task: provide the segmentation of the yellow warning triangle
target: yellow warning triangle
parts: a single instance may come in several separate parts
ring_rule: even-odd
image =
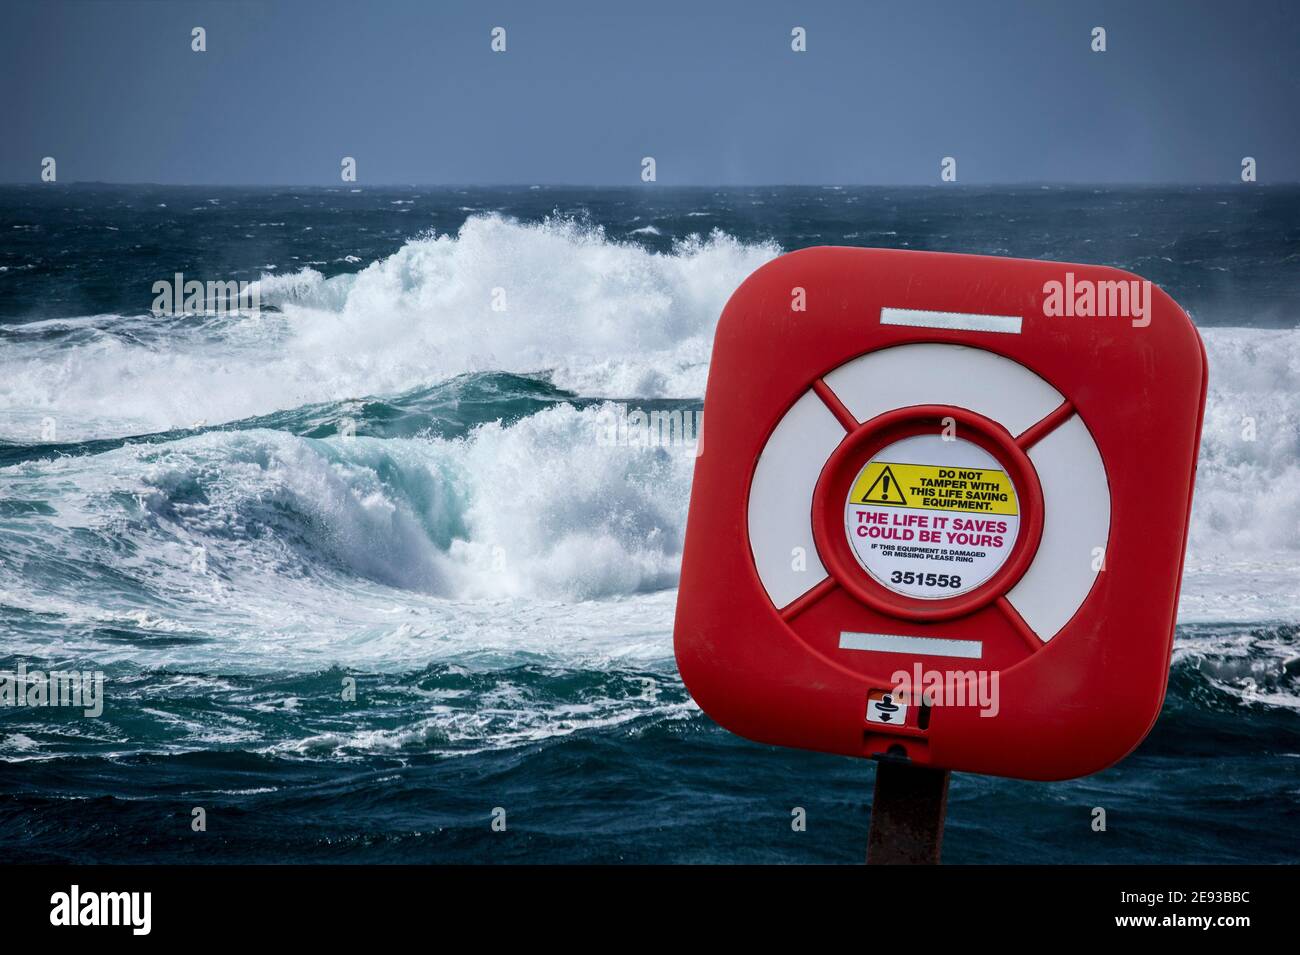
[[[890,467],[886,464],[862,497],[859,503],[872,503],[902,505],[906,506],[907,502],[901,488]]]

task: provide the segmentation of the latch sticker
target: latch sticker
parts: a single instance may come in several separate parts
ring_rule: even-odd
[[[872,690],[868,692],[866,718],[868,722],[899,726],[905,725],[909,704],[895,700],[894,694],[885,690]]]

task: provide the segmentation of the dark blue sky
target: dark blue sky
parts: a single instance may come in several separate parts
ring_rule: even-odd
[[[356,156],[360,184],[514,183],[639,184],[641,156],[656,157],[659,184],[845,183],[935,183],[943,156],[958,158],[958,182],[1237,182],[1243,155],[1257,158],[1260,182],[1300,181],[1300,5],[1289,0],[1090,2],[940,0],[778,3],[748,0],[475,3],[468,0],[357,0],[353,3],[0,1],[0,58],[6,83],[0,113],[0,182],[37,182],[42,156],[56,157],[60,181],[338,185],[340,157]],[[208,53],[190,51],[190,29],[206,27]],[[1109,52],[1090,51],[1093,26],[1107,28]],[[793,26],[808,30],[808,53],[790,51]],[[491,52],[489,31],[506,27],[508,52]]]

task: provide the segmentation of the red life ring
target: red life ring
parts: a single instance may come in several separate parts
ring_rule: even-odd
[[[675,629],[675,651],[682,676],[698,704],[723,726],[757,741],[865,757],[891,752],[932,767],[1034,779],[1066,779],[1102,769],[1131,751],[1155,723],[1166,685],[1206,388],[1205,354],[1192,322],[1168,295],[1132,274],[1097,266],[888,250],[816,248],[785,255],[759,269],[731,297],[718,324],[705,401],[702,452],[696,464]]]

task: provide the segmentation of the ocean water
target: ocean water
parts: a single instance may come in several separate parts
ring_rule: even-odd
[[[1154,733],[1121,764],[1086,779],[1047,784],[955,775],[944,851],[947,862],[1285,862],[1300,856],[1300,188],[1161,189],[583,188],[222,189],[88,186],[0,187],[0,668],[103,670],[107,705],[99,720],[62,708],[0,708],[0,844],[27,861],[856,862],[863,858],[873,770],[870,762],[759,746],[723,732],[689,700],[673,664],[670,629],[694,457],[689,447],[612,447],[595,436],[611,402],[648,410],[699,410],[714,323],[727,296],[750,271],[780,252],[822,243],[957,251],[1113,264],[1163,285],[1199,323],[1210,359],[1210,389],[1171,684]],[[261,315],[153,317],[153,283],[179,271],[188,278],[258,282]],[[1095,806],[1108,810],[1108,832],[1090,830]],[[791,831],[792,808],[807,810],[807,832]],[[206,809],[207,832],[191,832],[193,808]],[[490,828],[496,807],[506,810],[506,831]]]

